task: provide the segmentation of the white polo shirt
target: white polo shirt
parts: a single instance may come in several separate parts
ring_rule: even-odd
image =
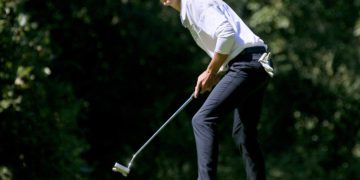
[[[221,67],[219,71],[226,71],[228,62],[237,56],[240,52],[246,48],[256,46],[262,46],[267,47],[263,40],[253,33],[247,25],[242,20],[226,3],[221,0],[181,0],[181,9],[180,16],[183,26],[187,28],[198,45],[213,59],[215,52],[223,54],[228,54],[229,56]]]

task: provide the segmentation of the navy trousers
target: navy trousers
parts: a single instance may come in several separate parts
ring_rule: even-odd
[[[197,152],[198,172],[198,180],[212,180],[216,179],[218,152],[217,126],[228,113],[234,111],[233,132],[233,138],[237,147],[241,150],[248,180],[262,180],[266,179],[265,174],[264,160],[262,154],[257,138],[257,125],[260,118],[260,114],[264,92],[270,78],[258,61],[257,61],[265,50],[264,48],[250,48],[245,50],[229,63],[229,70],[214,88],[206,99],[204,103],[193,117],[192,122],[196,145]]]

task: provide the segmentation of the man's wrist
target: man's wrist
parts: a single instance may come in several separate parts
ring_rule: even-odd
[[[228,54],[215,53],[213,58],[211,60],[207,68],[208,73],[212,74],[217,75],[218,72],[220,68],[226,59],[227,59],[228,55]]]
[[[210,75],[216,75],[217,73],[218,72],[211,69],[207,68],[209,69],[206,69],[206,72]]]

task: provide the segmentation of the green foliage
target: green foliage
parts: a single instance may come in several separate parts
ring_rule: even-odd
[[[49,32],[38,28],[38,24],[32,20],[30,15],[21,11],[21,3],[17,1],[1,1],[0,46],[1,51],[0,64],[0,81],[1,87],[0,110],[0,177],[6,179],[79,179],[84,175],[80,170],[87,163],[81,158],[81,154],[87,147],[85,141],[78,137],[79,132],[76,120],[82,107],[82,101],[74,97],[71,86],[67,83],[59,82],[50,78],[51,72],[51,63],[54,55],[51,50]]]
[[[158,1],[123,0],[51,1],[30,1],[0,0],[0,87],[1,91],[0,106],[0,179],[76,179],[118,179],[122,176],[111,172],[111,167],[116,160],[125,163],[133,154],[191,93],[197,76],[205,67],[209,59],[195,44],[186,29],[181,26],[179,16],[175,11],[162,7]],[[360,65],[360,0],[345,1],[307,0],[300,1],[278,0],[263,1],[251,0],[243,1],[225,0],[236,10],[250,27],[268,43],[276,69],[276,75],[270,84],[265,99],[259,135],[265,154],[269,179],[359,179],[360,155],[359,111],[360,107],[360,79],[358,69]],[[201,101],[194,102],[162,132],[137,159],[128,179],[196,179],[196,161],[195,146],[190,122]],[[222,180],[245,178],[241,157],[231,140],[231,114],[220,127],[221,137],[218,178]]]
[[[359,3],[353,2],[342,2],[330,3],[326,1],[300,1],[296,2],[284,1],[272,1],[266,4],[262,4],[254,1],[249,3],[248,7],[253,11],[249,23],[270,42],[270,48],[274,53],[274,60],[277,67],[278,74],[270,88],[265,107],[263,132],[265,136],[264,140],[267,151],[275,151],[277,155],[272,157],[270,152],[268,164],[270,176],[277,179],[358,179],[360,175],[355,169],[359,168],[360,163],[358,154],[359,134],[360,124],[357,120],[359,115],[360,103],[359,99],[360,91],[360,78],[358,73],[359,63],[359,36],[356,32],[359,19]],[[279,141],[274,144],[268,142]]]

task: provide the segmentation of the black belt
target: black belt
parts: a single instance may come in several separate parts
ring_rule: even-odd
[[[246,62],[251,61],[255,58],[252,58],[252,55],[255,54],[261,54],[266,52],[266,48],[263,46],[256,46],[252,47],[246,48],[240,53],[232,60],[230,61],[242,61]]]

